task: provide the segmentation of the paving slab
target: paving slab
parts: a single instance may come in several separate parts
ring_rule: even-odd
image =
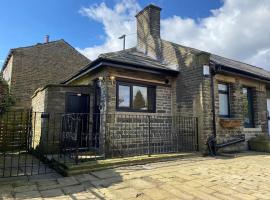
[[[106,199],[117,200],[125,199],[167,200],[181,199],[194,200],[219,200],[217,199],[226,200],[260,200],[270,200],[270,154],[262,154],[254,152],[240,153],[231,158],[217,157],[218,158],[204,157],[193,157],[189,159],[176,159],[165,162],[155,163],[151,163],[143,165],[121,167],[93,172],[69,177],[49,176],[42,176],[42,178],[29,178],[27,181],[22,179],[10,179],[0,183],[0,199],[76,199]]]
[[[40,192],[42,197],[46,198],[55,197],[64,196],[64,194],[62,190],[60,189],[53,189],[49,190],[45,190]]]

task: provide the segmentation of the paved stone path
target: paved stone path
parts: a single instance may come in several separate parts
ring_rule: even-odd
[[[32,177],[28,182],[23,179],[9,181],[11,180],[0,180],[0,195],[4,199],[108,199],[144,199],[163,200],[186,199],[205,199],[209,200],[222,199],[226,200],[233,199],[253,200],[254,199],[270,199],[270,154],[243,153],[234,158],[221,158],[200,157],[141,165],[126,167],[121,167],[113,169],[94,172],[90,174],[81,175],[70,177],[60,177],[56,175],[37,177]]]

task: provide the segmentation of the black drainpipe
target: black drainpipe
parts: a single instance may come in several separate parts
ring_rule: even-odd
[[[216,119],[215,102],[215,94],[214,81],[214,77],[216,73],[215,66],[215,64],[210,62],[210,82],[211,92],[212,110],[212,126],[213,132],[212,136],[209,137],[207,142],[209,150],[210,155],[215,156],[216,154],[216,137],[217,133],[216,128]]]

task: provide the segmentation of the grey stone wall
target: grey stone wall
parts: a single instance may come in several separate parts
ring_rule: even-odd
[[[223,151],[234,151],[247,150],[248,148],[247,141],[252,137],[257,135],[261,135],[266,134],[267,128],[267,124],[266,109],[267,111],[266,102],[266,92],[265,85],[257,81],[252,80],[234,76],[229,76],[232,81],[228,81],[224,75],[223,78],[218,77],[215,81],[215,98],[216,116],[217,138],[217,143],[222,143],[240,136],[242,134],[244,134],[246,138],[246,142],[231,146],[223,149]],[[218,84],[221,81],[229,84],[230,113],[230,118],[227,120],[234,119],[240,120],[240,126],[233,128],[225,128],[221,126],[220,121],[222,119],[219,115],[219,109]],[[244,128],[243,102],[244,97],[242,91],[242,86],[247,86],[252,88],[252,93],[254,116],[254,128]]]
[[[22,48],[18,48],[13,51],[12,55],[12,59],[10,59],[10,64],[4,70],[5,77],[10,81],[10,91],[12,95],[16,98],[16,107],[30,108],[31,104],[31,97],[34,93],[35,90],[48,84],[58,84],[65,79],[69,77],[90,62],[89,60],[78,52],[72,47],[63,40],[58,40],[60,41],[50,42],[46,44],[38,44],[34,46]]]
[[[86,94],[90,95],[90,103],[89,124],[89,128],[91,131],[93,121],[92,117],[93,99],[93,88],[90,86],[78,86],[56,85],[49,85],[38,90],[37,90],[32,98],[32,109],[33,111],[32,116],[33,138],[32,144],[32,148],[37,149],[46,153],[51,153],[59,151],[59,137],[62,130],[62,126],[63,114],[65,114],[65,99],[67,93]],[[43,114],[48,114],[45,118]]]

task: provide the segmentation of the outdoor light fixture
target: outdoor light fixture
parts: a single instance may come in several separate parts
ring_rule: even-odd
[[[210,74],[210,67],[207,65],[203,65],[203,75],[205,76],[209,76]]]
[[[77,96],[82,96],[82,94],[80,93],[78,93]]]
[[[115,76],[111,76],[109,77],[111,81],[112,86],[113,85],[115,84]]]

